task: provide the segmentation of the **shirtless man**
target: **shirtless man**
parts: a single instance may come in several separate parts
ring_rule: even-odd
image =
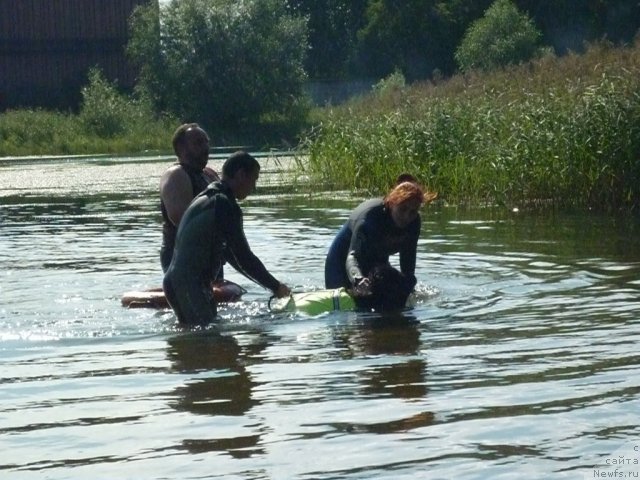
[[[209,154],[209,138],[206,132],[196,123],[190,123],[179,126],[173,136],[172,143],[178,162],[167,169],[162,176],[160,182],[160,188],[161,208],[163,220],[163,240],[160,253],[162,270],[166,273],[172,258],[177,228],[183,215],[193,198],[205,189],[211,182],[219,180],[219,175],[212,169],[207,166]]]

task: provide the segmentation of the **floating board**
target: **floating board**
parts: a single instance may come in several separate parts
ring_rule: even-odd
[[[121,302],[124,307],[131,308],[149,308],[160,309],[171,308],[163,292],[162,288],[149,289],[149,290],[125,292],[121,298]],[[216,302],[234,302],[239,301],[246,290],[242,287],[233,282],[224,280],[226,281],[216,283],[213,288],[213,292]]]

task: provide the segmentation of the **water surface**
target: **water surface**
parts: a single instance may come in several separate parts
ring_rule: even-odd
[[[161,278],[158,256],[160,236],[157,189],[160,174],[172,161],[167,158],[100,158],[0,161],[0,448],[0,477],[10,479],[409,479],[596,478],[617,468],[629,478],[639,478],[640,344],[640,248],[637,220],[590,214],[548,214],[430,207],[424,211],[417,269],[420,302],[412,311],[393,317],[337,313],[311,318],[293,314],[272,314],[267,307],[268,292],[227,268],[227,276],[249,290],[241,303],[221,307],[222,337],[209,332],[180,332],[170,311],[122,308],[119,301],[123,291],[159,286]],[[254,249],[274,275],[299,291],[321,288],[324,256],[334,233],[360,199],[344,194],[293,195],[279,192],[278,161],[265,156],[258,193],[243,203],[246,233]]]

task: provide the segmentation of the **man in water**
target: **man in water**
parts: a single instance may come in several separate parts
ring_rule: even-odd
[[[222,166],[222,180],[211,184],[193,200],[184,214],[177,232],[173,258],[163,280],[163,290],[180,323],[184,325],[206,325],[216,320],[217,308],[210,286],[226,261],[237,270],[251,280],[272,291],[276,297],[281,298],[290,295],[290,289],[271,275],[261,261],[251,250],[243,230],[242,212],[236,201],[244,199],[254,191],[261,167],[256,159],[247,153],[240,151],[231,155]]]
[[[161,177],[160,184],[161,209],[163,220],[163,239],[160,253],[162,270],[166,273],[172,258],[178,225],[187,208],[194,197],[206,189],[211,182],[219,180],[218,174],[212,169],[207,166],[209,155],[209,138],[206,132],[196,123],[188,123],[180,126],[176,129],[172,141],[173,146],[178,162],[167,169]]]

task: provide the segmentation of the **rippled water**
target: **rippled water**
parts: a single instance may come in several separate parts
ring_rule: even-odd
[[[121,308],[122,292],[160,285],[160,220],[157,208],[157,180],[171,160],[160,158],[0,161],[0,448],[0,478],[12,479],[466,479],[615,478],[640,478],[640,353],[640,248],[637,219],[578,214],[549,215],[431,207],[425,210],[418,264],[420,300],[415,309],[398,318],[334,313],[314,318],[268,312],[268,292],[228,269],[227,276],[249,289],[242,303],[222,307],[223,336],[177,330],[172,312]],[[333,194],[310,196],[277,193],[277,162],[265,157],[260,189],[244,203],[245,227],[251,245],[273,273],[299,291],[322,287],[323,257],[334,233],[359,199]]]

